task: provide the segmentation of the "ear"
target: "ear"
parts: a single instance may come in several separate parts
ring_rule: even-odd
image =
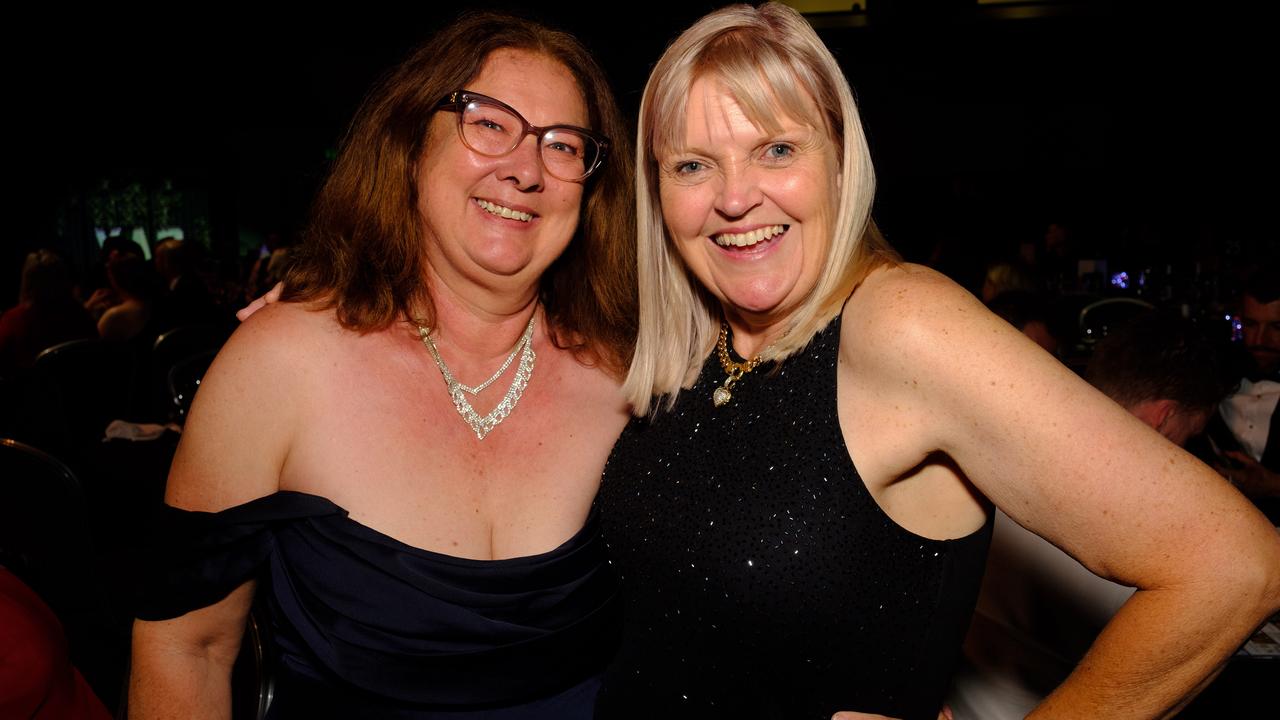
[[[1167,422],[1177,413],[1178,407],[1177,403],[1170,399],[1162,398],[1143,401],[1128,408],[1132,414],[1150,427],[1163,434],[1163,430]]]
[[[1158,419],[1158,423],[1154,426],[1156,430],[1167,437],[1166,430],[1167,425],[1178,412],[1180,408],[1177,402],[1169,399],[1159,399],[1154,402]]]

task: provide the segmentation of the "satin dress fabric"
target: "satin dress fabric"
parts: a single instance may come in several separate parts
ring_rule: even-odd
[[[415,548],[352,520],[346,511],[324,497],[283,491],[212,514],[165,507],[159,525],[161,549],[153,572],[144,583],[136,615],[145,620],[171,618],[217,602],[246,581],[254,579],[272,628],[276,691],[270,717],[293,717],[315,713],[338,717],[546,719],[590,718],[601,671],[616,647],[619,609],[615,576],[606,564],[594,514],[577,534],[556,549],[539,555],[491,561],[459,558]]]

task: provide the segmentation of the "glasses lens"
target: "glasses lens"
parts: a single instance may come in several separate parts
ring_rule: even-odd
[[[460,114],[462,139],[469,148],[481,154],[489,156],[502,156],[514,150],[522,140],[526,124],[520,117],[509,110],[482,100],[473,100],[462,107]],[[596,140],[580,132],[566,128],[555,128],[545,131],[540,139],[540,151],[543,164],[549,173],[562,180],[575,181],[583,179],[594,169],[601,155],[601,148]]]
[[[595,140],[574,130],[559,128],[549,130],[541,137],[541,154],[544,164],[549,172],[559,178],[567,180],[577,180],[585,177],[594,166],[599,153],[599,146]]]
[[[482,154],[493,156],[503,155],[514,149],[520,141],[523,128],[523,124],[519,118],[508,111],[490,104],[478,102],[471,102],[464,106],[461,116],[461,126],[463,139],[470,148]]]

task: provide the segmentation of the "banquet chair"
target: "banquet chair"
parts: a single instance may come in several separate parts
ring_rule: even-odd
[[[104,589],[97,545],[92,537],[83,490],[76,474],[61,460],[37,448],[9,438],[0,438],[0,561],[39,596],[52,609],[64,628],[74,661],[101,697],[108,702],[118,670],[118,661],[127,640],[121,636],[122,623]]]
[[[167,385],[171,418],[180,424],[184,423],[195,394],[201,383],[203,376],[208,369],[217,353],[217,349],[206,351],[184,359],[174,364],[170,369],[167,376]]]
[[[87,533],[86,511],[83,490],[77,477],[65,463],[51,455],[26,443],[7,438],[0,438],[0,544],[12,562],[16,557],[34,577],[33,588],[57,580],[58,570],[84,561],[92,546]]]
[[[1128,323],[1138,316],[1154,308],[1152,304],[1137,298],[1119,297],[1105,299],[1094,302],[1081,309],[1078,316],[1079,336],[1082,343],[1087,346],[1091,346],[1105,337],[1110,331]]]
[[[151,348],[146,360],[144,392],[147,412],[157,420],[176,419],[181,423],[181,417],[173,417],[175,409],[171,402],[171,395],[169,381],[170,375],[175,366],[194,356],[217,353],[229,336],[230,330],[213,325],[188,325],[175,328],[158,336]]]
[[[63,422],[64,448],[74,451],[101,439],[108,423],[115,419],[126,418],[130,415],[136,374],[136,355],[132,344],[85,339],[62,343],[42,351],[35,360],[36,381],[41,384],[45,402],[58,409]]]
[[[274,676],[272,670],[274,664],[273,643],[270,626],[260,602],[255,602],[247,620],[240,652],[233,667],[232,676],[232,717],[259,720],[265,718],[274,697]]]

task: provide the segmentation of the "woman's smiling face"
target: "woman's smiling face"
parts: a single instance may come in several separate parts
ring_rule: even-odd
[[[539,156],[538,138],[528,134],[511,153],[500,157],[487,157],[467,148],[458,136],[456,113],[442,111],[435,113],[417,169],[418,203],[428,261],[435,274],[451,287],[461,282],[491,288],[510,278],[525,284],[535,281],[564,250],[577,228],[584,185],[559,179],[547,172]],[[545,55],[517,49],[504,49],[493,52],[465,89],[500,100],[515,109],[534,125],[589,125],[586,105],[576,80],[563,64]]]
[[[694,82],[689,92],[683,143],[658,155],[659,193],[664,221],[677,251],[700,282],[722,302],[729,317],[741,317],[756,325],[773,325],[789,316],[815,286],[825,260],[834,223],[838,170],[834,147],[825,131],[790,117],[777,117],[778,132],[770,132],[755,125],[728,91],[713,77],[703,76]]]

